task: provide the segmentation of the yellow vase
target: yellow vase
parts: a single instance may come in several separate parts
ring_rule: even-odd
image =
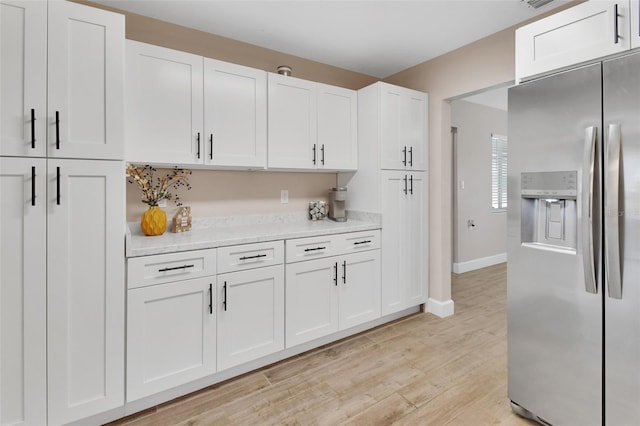
[[[166,212],[162,210],[157,206],[150,206],[148,210],[143,213],[141,220],[141,228],[144,234],[148,236],[155,236],[162,235],[166,230],[167,223],[167,219]]]

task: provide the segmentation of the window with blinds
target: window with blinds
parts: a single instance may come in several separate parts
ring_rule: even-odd
[[[507,165],[508,161],[507,148],[507,137],[502,135],[492,134],[492,163],[491,168],[492,184],[491,188],[492,196],[492,211],[496,212],[505,211],[507,207]]]

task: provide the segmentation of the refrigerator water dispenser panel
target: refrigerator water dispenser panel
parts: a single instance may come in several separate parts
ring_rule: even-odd
[[[521,174],[522,225],[522,243],[537,246],[541,248],[554,248],[575,251],[577,242],[576,236],[577,228],[577,210],[576,206],[577,190],[577,171],[563,171],[559,172],[527,172]]]

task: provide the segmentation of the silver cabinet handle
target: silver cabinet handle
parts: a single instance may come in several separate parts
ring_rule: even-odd
[[[619,222],[621,213],[619,207],[620,169],[621,133],[620,125],[616,124],[612,124],[608,126],[608,139],[605,160],[605,166],[604,175],[606,184],[605,199],[605,254],[606,276],[608,285],[609,297],[616,299],[622,299],[622,292],[619,238]]]
[[[582,212],[582,253],[585,281],[585,290],[590,293],[597,293],[597,287],[594,254],[594,222],[594,189],[596,168],[597,144],[597,127],[593,126],[587,128],[585,132],[582,183]]]

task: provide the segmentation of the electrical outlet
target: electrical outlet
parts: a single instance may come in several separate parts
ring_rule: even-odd
[[[465,184],[464,180],[460,180],[459,183],[459,188],[460,190],[464,190],[465,188]]]
[[[284,189],[280,191],[280,200],[281,204],[287,204],[289,200],[289,197],[288,190]]]
[[[475,229],[475,223],[473,219],[469,219],[467,222],[467,224],[468,228],[472,230],[473,229]]]

